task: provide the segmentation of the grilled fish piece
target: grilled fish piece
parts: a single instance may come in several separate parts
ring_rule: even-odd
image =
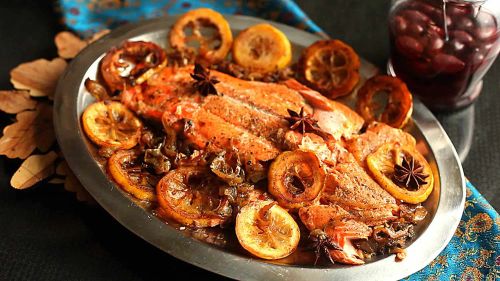
[[[415,139],[410,134],[405,132],[400,129],[397,129],[383,123],[373,122],[368,127],[365,133],[352,138],[346,142],[346,148],[351,152],[362,167],[366,167],[366,157],[377,150],[381,146],[388,143],[399,144],[402,146],[408,146],[415,147],[416,143]]]
[[[304,94],[304,86],[296,81],[282,84],[246,81],[212,70],[210,76],[220,81],[215,85],[218,95],[202,96],[194,87],[193,79],[190,75],[193,71],[193,65],[177,68],[168,67],[150,77],[145,83],[124,90],[121,97],[123,103],[138,114],[146,118],[162,123],[166,127],[174,128],[178,133],[183,133],[188,141],[194,144],[197,148],[202,149],[209,143],[221,149],[225,149],[232,145],[242,154],[259,161],[266,161],[274,159],[280,151],[284,149],[282,136],[288,131],[289,125],[285,118],[289,116],[288,109],[298,112],[303,108],[307,114],[313,114],[317,111],[328,112],[336,116],[336,122],[341,120],[344,125],[335,127],[330,126],[327,132],[335,136],[355,133],[362,126],[362,119],[355,112],[340,104],[329,100],[312,90]],[[351,131],[341,132],[346,127],[351,127]]]
[[[224,121],[230,123],[236,127],[243,128],[255,135],[276,142],[278,137],[277,134],[279,130],[287,130],[289,126],[288,122],[281,117],[271,114],[252,106],[227,96],[207,96],[204,101],[202,108],[217,116],[221,117]]]
[[[273,143],[266,139],[255,135],[243,128],[235,126],[222,118],[201,107],[192,117],[192,125],[184,132],[187,139],[198,147],[203,149],[209,143],[216,147],[221,149],[233,147],[237,148],[239,154],[245,156],[244,159],[247,160],[249,156],[259,161],[266,161],[271,160],[278,156],[280,151]]]
[[[145,117],[158,120],[165,111],[171,108],[180,101],[187,100],[200,104],[205,99],[196,89],[193,84],[194,79],[189,75],[193,73],[193,65],[178,68],[168,67],[149,78],[146,83],[124,90],[122,94],[122,101],[132,109]],[[214,85],[218,94],[223,96],[227,96],[246,104],[257,108],[268,113],[283,117],[288,116],[288,108],[298,112],[303,106],[308,113],[312,113],[312,108],[307,104],[305,99],[296,91],[288,88],[287,86],[274,83],[268,83],[242,80],[223,73],[212,70],[210,76],[215,78],[221,82]]]
[[[336,204],[331,204],[327,205],[316,205],[305,207],[299,209],[299,216],[301,220],[308,229],[312,230],[317,228],[324,229],[328,223],[341,219],[351,219],[362,222],[368,226],[374,226],[381,225],[387,222],[397,219],[398,217],[392,214],[392,212],[388,212],[382,208],[366,209],[347,209],[347,210]]]
[[[398,210],[395,199],[386,191],[375,182],[359,164],[352,162],[338,163],[327,176],[324,193],[321,200],[326,203],[331,203],[338,204],[347,209],[375,209],[382,208],[390,210]]]
[[[332,242],[340,246],[343,250],[329,250],[332,258],[336,261],[346,264],[357,265],[365,263],[363,259],[362,251],[355,247],[352,242],[359,239],[367,239],[372,234],[372,230],[366,225],[364,223],[353,220],[346,220],[344,221],[338,221],[328,224],[325,228],[325,232]]]
[[[290,79],[283,82],[283,84],[295,90],[303,96],[314,108],[314,117],[318,122],[318,126],[323,130],[331,134],[335,140],[340,140],[341,137],[348,138],[352,135],[357,133],[362,127],[364,123],[363,118],[344,104],[329,99],[325,97],[318,92],[313,90],[293,79]]]
[[[350,219],[352,218],[351,214],[341,207],[335,204],[329,205],[316,205],[308,206],[300,208],[298,213],[301,220],[308,230],[309,229],[311,231],[315,229],[324,229],[330,222],[345,219]]]
[[[352,242],[358,239],[366,239],[373,233],[369,226],[353,217],[354,216],[338,205],[316,205],[301,208],[299,211],[299,217],[306,227],[311,231],[315,229],[319,229],[323,230],[331,241],[339,246],[343,250],[329,250],[332,259],[338,262],[355,265],[363,264],[361,251],[355,248]]]

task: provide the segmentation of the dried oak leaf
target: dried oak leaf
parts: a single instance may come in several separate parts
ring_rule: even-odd
[[[74,58],[81,50],[87,46],[87,42],[81,39],[73,33],[66,31],[61,31],[54,37],[54,41],[58,51],[58,55],[63,58],[68,59]]]
[[[19,158],[24,159],[30,155],[36,148],[43,152],[47,151],[53,143],[55,138],[52,122],[52,106],[46,103],[38,103],[35,110],[24,111],[17,114],[15,123],[5,127],[3,131],[3,135],[0,139],[0,155],[4,155],[10,158]]]
[[[96,33],[90,37],[85,40],[83,40],[79,37],[71,32],[65,31],[60,32],[55,36],[54,41],[58,51],[58,55],[62,58],[67,59],[71,59],[75,57],[83,49],[88,45],[92,43],[111,31],[106,29]]]
[[[59,162],[57,166],[55,171],[56,175],[66,177],[63,179],[59,178],[55,178],[49,182],[57,184],[63,183],[65,190],[75,193],[78,201],[83,201],[91,203],[96,202],[93,198],[81,184],[71,170],[65,160]]]
[[[86,202],[90,203],[94,203],[95,201],[94,199],[82,185],[77,178],[69,168],[67,172],[64,185],[65,190],[75,193],[78,201]]]
[[[56,58],[50,61],[44,59],[40,59],[25,63],[19,65],[10,72],[10,80],[16,89],[24,89],[30,91],[30,95],[36,97],[47,96],[51,99],[53,97],[56,85],[59,78],[65,69],[67,65],[66,61],[61,58]]]
[[[85,40],[90,44],[96,41],[102,37],[110,33],[110,30],[108,29],[104,29],[95,33],[90,37]]]
[[[0,110],[10,114],[16,114],[23,111],[27,110],[31,110],[35,108],[37,103],[35,100],[31,99],[28,91],[20,91],[13,90],[9,91],[0,91]]]
[[[62,176],[66,176],[70,173],[71,173],[70,169],[66,161],[62,160],[64,161],[59,162],[59,164],[57,166],[55,171],[57,175]]]
[[[44,155],[32,155],[26,159],[12,177],[10,182],[11,186],[17,189],[25,189],[30,187],[44,179],[54,174],[54,162],[57,158],[57,154],[53,151],[52,151]]]

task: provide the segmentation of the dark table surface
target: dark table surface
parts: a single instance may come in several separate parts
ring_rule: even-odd
[[[211,280],[221,280],[219,276],[182,262],[160,251],[129,232],[98,206],[89,205],[77,202],[73,194],[64,191],[62,187],[43,183],[30,190],[17,191],[9,187],[10,176],[21,162],[0,157],[0,224],[2,231],[0,235],[0,280],[144,280],[171,279],[182,274],[187,279],[196,277]],[[483,92],[475,106],[457,113],[437,114],[439,118],[457,145],[464,146],[464,128],[472,119],[475,126],[472,135],[472,147],[464,165],[465,174],[496,208],[500,207],[499,192],[496,184],[500,181],[498,170],[500,166],[500,111],[498,107],[500,103],[500,64],[498,60],[486,76]],[[53,41],[54,35],[63,28],[60,24],[59,17],[54,11],[51,1],[10,0],[0,3],[0,38],[2,45],[0,52],[0,89],[10,89],[8,71],[20,63],[42,57],[49,59],[57,56]],[[330,36],[340,38],[353,46],[359,54],[382,68],[385,64],[388,52],[388,40],[386,30],[386,19],[389,1],[341,0],[307,1],[296,1]],[[11,122],[12,116],[0,114],[0,128]]]

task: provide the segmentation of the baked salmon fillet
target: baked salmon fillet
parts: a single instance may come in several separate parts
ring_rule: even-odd
[[[222,149],[232,146],[238,150],[240,154],[258,161],[268,161],[274,159],[283,149],[283,137],[289,129],[289,123],[286,119],[289,115],[289,110],[298,112],[303,108],[306,113],[318,118],[321,129],[335,138],[349,138],[360,130],[364,120],[356,113],[344,105],[327,99],[317,92],[310,89],[293,79],[280,84],[242,80],[223,73],[212,70],[210,76],[220,81],[215,85],[218,95],[203,96],[195,89],[192,76],[194,65],[176,68],[167,67],[151,77],[144,83],[124,90],[121,96],[122,102],[139,115],[155,122],[162,122],[164,126],[174,128],[196,147],[202,149],[209,143]]]

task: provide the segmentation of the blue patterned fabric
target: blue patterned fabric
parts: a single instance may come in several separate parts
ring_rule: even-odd
[[[59,0],[60,7],[64,22],[71,29],[84,37],[106,28],[113,28],[121,24],[129,22],[135,22],[144,19],[152,18],[172,14],[182,14],[189,10],[197,8],[206,7],[214,9],[224,14],[239,14],[259,17],[281,22],[315,33],[322,32],[320,28],[306,16],[302,10],[292,1],[288,0],[247,0],[243,1],[211,0],[189,1],[161,0]]]
[[[87,36],[105,28],[112,28],[124,23],[171,14],[181,14],[193,8],[208,7],[226,14],[244,14],[274,20],[312,32],[323,34],[321,29],[305,15],[303,11],[292,1],[282,0],[251,0],[243,1],[211,0],[189,1],[159,0],[59,0],[60,8],[64,21],[69,28],[83,36]],[[499,228],[500,222],[499,215],[470,182],[467,182],[467,197],[464,214],[455,235],[449,244],[439,256],[425,268],[404,280],[498,280],[500,273],[500,232]]]
[[[500,272],[500,219],[498,214],[495,210],[469,181],[466,185],[466,197],[465,208],[462,218],[453,238],[440,255],[430,263],[427,267],[403,280],[468,280],[466,281],[486,280],[490,281],[499,280]]]

